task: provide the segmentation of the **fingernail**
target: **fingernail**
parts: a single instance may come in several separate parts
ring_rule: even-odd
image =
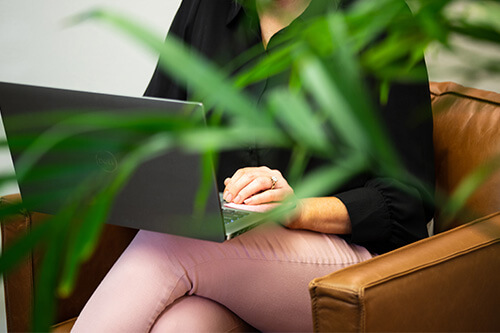
[[[245,200],[244,203],[247,204],[251,203],[253,201],[251,200],[253,199],[249,198]]]
[[[224,199],[228,202],[231,202],[233,197],[232,196],[231,192],[230,194],[229,192],[226,196],[226,199]]]
[[[240,196],[238,195],[234,200],[235,203],[240,203],[242,201]]]

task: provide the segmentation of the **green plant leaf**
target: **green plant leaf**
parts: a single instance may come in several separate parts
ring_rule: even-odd
[[[138,148],[130,152],[121,162],[115,177],[111,179],[110,183],[97,193],[92,205],[90,205],[84,215],[83,222],[67,252],[66,260],[58,292],[62,295],[68,295],[71,291],[74,285],[80,263],[89,257],[95,248],[96,241],[100,233],[103,224],[106,219],[114,199],[117,194],[126,183],[134,171],[144,162],[172,148],[174,142],[168,133],[163,133],[152,136],[148,141],[142,143]]]
[[[364,170],[369,166],[368,162],[363,155],[353,153],[352,155],[348,156],[341,160],[336,164],[324,167],[310,174],[304,178],[302,183],[296,186],[295,193],[298,198],[303,198],[330,195],[332,190],[338,187],[354,175]]]
[[[476,191],[479,187],[485,183],[493,174],[499,170],[500,166],[500,155],[493,158],[480,165],[466,176],[443,205],[440,210],[440,217],[444,226],[450,225],[452,221],[456,218],[458,213],[464,208],[467,201]]]
[[[329,139],[325,134],[321,121],[318,117],[319,115],[314,113],[310,108],[306,101],[300,95],[283,89],[284,90],[276,90],[272,92],[269,98],[269,103],[277,118],[286,128],[286,132],[292,136],[299,146],[302,145],[315,152],[324,156],[331,156],[335,150],[332,146]]]
[[[193,88],[202,99],[207,109],[218,107],[244,119],[251,124],[262,124],[266,119],[260,116],[253,103],[229,80],[228,76],[216,68],[210,63],[187,49],[185,45],[173,38],[168,38],[164,41],[154,36],[154,34],[128,19],[120,15],[104,10],[95,10],[74,18],[76,22],[88,19],[97,19],[111,24],[144,45],[160,54],[159,66],[181,82]]]

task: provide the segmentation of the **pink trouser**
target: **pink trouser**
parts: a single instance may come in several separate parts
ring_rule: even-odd
[[[122,332],[239,331],[247,329],[245,322],[262,331],[312,331],[312,320],[308,284],[313,279],[373,257],[365,248],[347,243],[337,236],[306,231],[290,230],[278,224],[268,223],[224,243],[218,243],[145,231],[140,231],[100,285],[83,310],[74,327],[73,332]]]

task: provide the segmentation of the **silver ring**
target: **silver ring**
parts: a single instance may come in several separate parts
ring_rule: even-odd
[[[274,189],[276,184],[278,180],[278,178],[274,176],[271,176],[270,178],[272,182],[271,188],[269,189],[273,190]]]

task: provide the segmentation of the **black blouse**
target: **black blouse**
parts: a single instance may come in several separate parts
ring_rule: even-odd
[[[364,246],[371,251],[380,254],[421,239],[427,236],[426,224],[433,216],[432,194],[421,187],[412,186],[404,181],[380,176],[374,172],[360,174],[352,179],[334,194],[347,206],[352,226],[352,235],[344,236],[346,240]],[[235,59],[250,49],[258,54],[257,60],[272,52],[275,36],[270,40],[267,51],[262,45],[258,17],[252,11],[233,0],[183,0],[173,22],[168,36],[175,36],[222,68],[234,74],[252,63],[235,64]],[[379,108],[380,116],[395,147],[408,171],[432,189],[434,182],[434,170],[432,132],[432,118],[428,83],[394,83],[390,89],[388,102]],[[285,176],[290,154],[284,150],[249,147],[240,151],[221,153],[217,178],[220,183],[241,167],[264,165],[281,170]],[[150,96],[185,100],[191,97],[190,88],[181,86],[157,68],[144,95]],[[283,73],[251,85],[247,89],[255,98],[256,104],[265,99],[266,93],[272,88],[289,82],[287,74]],[[312,1],[310,7],[296,20],[302,20],[323,10],[314,5],[323,1]],[[333,10],[352,1],[330,1]],[[318,164],[312,161],[311,168]],[[408,121],[419,118],[418,122]]]

